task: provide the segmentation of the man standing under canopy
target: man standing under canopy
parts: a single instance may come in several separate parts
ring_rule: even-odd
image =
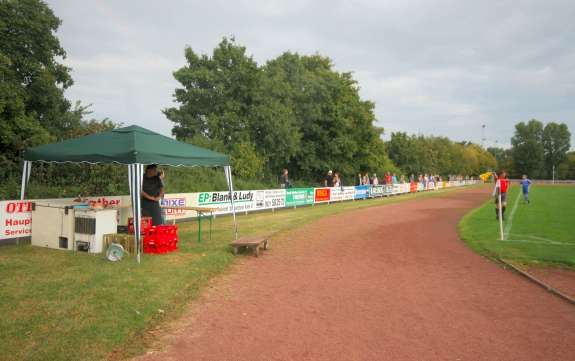
[[[162,215],[159,201],[163,198],[164,192],[163,182],[159,176],[156,163],[146,166],[146,170],[142,184],[142,217],[152,217],[152,223],[154,226],[162,224]]]

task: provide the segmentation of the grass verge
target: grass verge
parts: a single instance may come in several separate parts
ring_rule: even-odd
[[[235,260],[228,247],[232,232],[231,217],[218,217],[214,222],[214,232],[211,240],[205,236],[203,243],[196,243],[196,222],[180,224],[179,252],[158,256],[144,254],[141,266],[136,264],[133,256],[118,263],[111,263],[99,256],[26,246],[5,246],[0,249],[0,360],[94,360],[106,358],[122,358],[142,353],[146,347],[144,333],[165,321],[180,316],[185,305],[198,296],[201,289],[210,279],[224,271]],[[287,232],[325,216],[356,209],[393,203],[418,198],[434,197],[456,189],[442,191],[284,210],[238,216],[241,235]]]

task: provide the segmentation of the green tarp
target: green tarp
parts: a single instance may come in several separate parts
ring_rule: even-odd
[[[158,164],[176,166],[226,166],[230,164],[230,158],[226,155],[178,141],[138,126],[130,126],[101,133],[64,141],[59,143],[48,144],[28,149],[23,158],[28,161],[69,162],[106,163],[135,164]]]

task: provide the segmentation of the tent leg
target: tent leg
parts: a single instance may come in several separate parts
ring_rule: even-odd
[[[21,185],[20,200],[24,200],[25,199],[26,191],[27,186],[29,181],[31,169],[31,162],[29,161],[24,161],[22,175]]]
[[[233,188],[233,184],[231,166],[225,166],[224,169],[226,180],[228,187],[229,192],[229,196],[232,208],[232,212],[234,227],[234,240],[237,240],[238,236],[238,231],[236,215],[235,202],[233,196],[234,193]]]
[[[143,174],[143,165],[139,163],[129,165],[129,181],[132,206],[134,229],[134,236],[135,248],[137,255],[137,259],[138,265],[141,261],[141,244],[140,240],[141,236],[141,204],[140,206],[141,198],[141,185]]]

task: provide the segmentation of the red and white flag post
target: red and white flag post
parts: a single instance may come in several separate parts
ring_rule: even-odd
[[[500,240],[504,240],[503,220],[502,211],[502,202],[501,181],[498,177],[497,179],[494,192],[495,191],[496,192],[498,199],[498,216],[500,232]]]

